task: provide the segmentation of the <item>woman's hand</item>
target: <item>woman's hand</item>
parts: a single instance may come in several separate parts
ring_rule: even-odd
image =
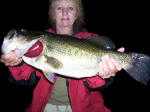
[[[115,76],[116,73],[122,69],[122,66],[119,64],[121,63],[119,63],[113,59],[111,58],[107,55],[106,55],[102,57],[102,62],[100,62],[99,67],[99,76],[104,79],[107,78],[109,78]],[[120,52],[124,52],[125,50],[125,48],[121,47],[123,48],[120,48],[116,51]]]
[[[6,65],[7,66],[14,66],[20,64],[22,60],[22,58],[18,58],[14,52],[12,50],[9,54],[5,55],[1,55],[0,61]]]

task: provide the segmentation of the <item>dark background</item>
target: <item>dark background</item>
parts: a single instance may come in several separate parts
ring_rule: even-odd
[[[126,51],[131,51],[138,52],[150,55],[149,40],[149,28],[148,3],[144,1],[117,1],[87,0],[83,0],[83,4],[85,8],[85,26],[89,32],[98,33],[98,34],[110,37],[116,44],[118,48],[124,46],[126,49]],[[0,43],[2,43],[4,37],[10,29],[15,29],[23,29],[22,28],[30,30],[44,30],[49,28],[48,15],[48,0],[14,0],[10,1],[6,0],[1,0],[0,7],[1,7],[0,11],[1,16],[0,17]],[[149,85],[145,86],[137,82],[127,75],[127,73],[123,70],[118,73],[114,79],[114,83],[109,87],[103,91],[102,91],[104,96],[105,104],[108,107],[114,112],[130,112],[137,111],[146,112],[150,111],[149,104],[150,99],[149,94],[150,94],[149,89],[150,89]],[[2,93],[1,97],[1,101],[2,107],[5,107],[4,110],[9,110],[17,112],[17,111],[21,112],[29,103],[32,97],[32,90],[34,87],[19,86],[8,83],[8,69],[0,62],[1,86],[1,93]]]

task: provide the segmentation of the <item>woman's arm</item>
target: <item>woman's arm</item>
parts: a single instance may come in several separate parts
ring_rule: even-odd
[[[113,59],[112,60],[109,56],[105,55],[102,60],[102,61],[99,66],[99,75],[94,77],[89,78],[85,78],[84,81],[85,86],[91,90],[100,90],[107,87],[113,82],[113,78],[111,77],[114,77],[118,71],[119,71],[123,68],[122,67],[118,62]],[[123,47],[117,50],[119,52],[123,52],[125,51],[125,47],[124,49]]]
[[[14,52],[12,50],[9,54],[5,55],[1,55],[1,57],[0,61],[6,65],[7,66],[8,66],[10,72],[9,77],[9,82],[20,85],[28,85],[28,86],[37,84],[37,83],[39,80],[39,76],[36,76],[36,70],[32,67],[30,66],[25,63],[24,62],[22,59],[23,58],[18,58]]]

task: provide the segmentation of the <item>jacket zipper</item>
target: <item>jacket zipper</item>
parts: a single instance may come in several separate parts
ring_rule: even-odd
[[[72,109],[71,99],[69,93],[69,83],[68,79],[66,79],[66,83],[67,87],[68,96],[71,108]],[[71,111],[73,112],[73,110]]]

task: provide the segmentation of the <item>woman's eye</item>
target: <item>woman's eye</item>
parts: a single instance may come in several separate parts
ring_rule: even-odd
[[[57,10],[61,10],[62,8],[63,7],[58,7]]]
[[[69,7],[69,10],[73,10],[74,8],[73,7]]]

